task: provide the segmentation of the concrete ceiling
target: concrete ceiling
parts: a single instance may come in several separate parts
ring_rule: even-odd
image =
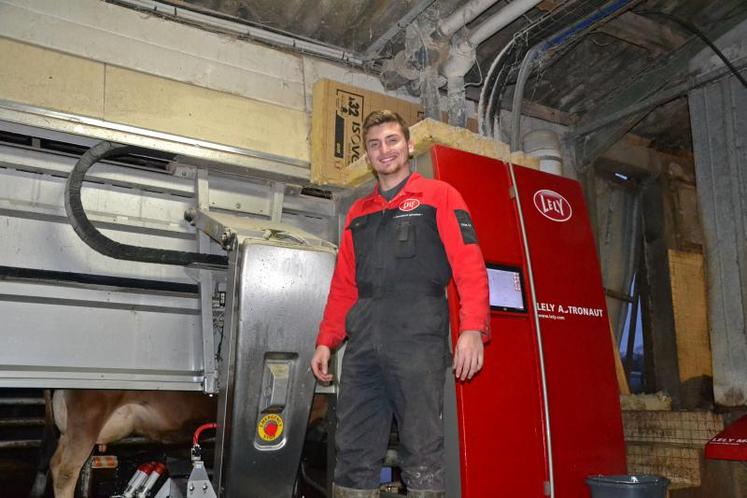
[[[675,61],[679,52],[697,43],[699,50],[705,46],[693,33],[663,17],[649,14],[653,11],[674,15],[694,24],[708,35],[715,36],[747,17],[747,2],[742,0],[631,0],[619,13],[592,25],[567,41],[529,77],[524,99],[538,105],[533,111],[567,124],[596,122],[606,114],[624,110],[645,99],[653,100],[657,91],[687,79],[687,64]],[[335,46],[356,54],[366,61],[367,70],[381,70],[381,62],[403,50],[406,26],[414,22],[424,24],[446,17],[468,0],[283,0],[180,0],[171,3],[304,38]],[[466,77],[466,81],[474,84],[468,89],[467,97],[477,101],[481,81],[496,55],[517,32],[541,23],[543,28],[533,31],[538,41],[561,31],[615,2],[602,0],[545,0],[482,44],[477,51],[478,62]],[[688,152],[692,148],[686,97],[672,98],[623,120],[626,128],[651,141],[656,148],[671,152]],[[483,19],[507,5],[507,0],[500,0],[467,28],[479,26]],[[509,108],[514,76],[507,80],[502,107]]]

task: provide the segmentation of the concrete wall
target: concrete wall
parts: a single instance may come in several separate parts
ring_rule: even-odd
[[[0,0],[0,99],[51,109],[257,151],[308,163],[310,156],[311,88],[319,78],[326,78],[385,93],[378,79],[348,66],[271,48],[230,35],[216,33],[96,0],[59,1],[55,0]],[[414,101],[413,97],[397,96]]]

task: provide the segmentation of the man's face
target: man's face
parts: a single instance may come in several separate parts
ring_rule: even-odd
[[[409,171],[409,157],[413,150],[412,144],[406,140],[403,132],[399,124],[394,121],[371,127],[368,131],[366,138],[366,149],[369,161],[379,176],[397,176]]]

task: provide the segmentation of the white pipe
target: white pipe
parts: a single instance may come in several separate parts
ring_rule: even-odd
[[[515,0],[509,4],[483,23],[470,34],[469,40],[475,47],[523,15],[543,0]]]
[[[464,77],[454,76],[447,79],[447,95],[448,117],[448,123],[453,126],[462,127],[466,127],[467,118],[465,101],[466,99]]]
[[[464,76],[474,63],[475,57],[475,51],[478,45],[521,16],[543,0],[516,0],[499,11],[469,34],[469,39],[462,41],[458,41],[452,45],[448,59],[444,66],[444,74],[447,78],[451,77]]]
[[[356,54],[331,45],[299,38],[287,33],[274,32],[259,28],[250,25],[200,13],[183,7],[174,6],[158,0],[119,0],[117,3],[149,13],[159,14],[170,19],[187,21],[200,25],[218,29],[222,31],[243,36],[272,45],[287,48],[293,51],[313,55],[346,63],[355,66],[363,66],[363,58]]]
[[[449,37],[455,33],[464,26],[470,22],[498,1],[499,0],[473,0],[452,13],[449,17],[441,22],[439,26],[440,33],[446,37]]]
[[[456,82],[463,79],[476,60],[476,49],[479,44],[521,16],[540,2],[542,0],[515,0],[492,16],[469,35],[467,40],[454,40],[450,49],[449,57],[443,67],[443,73],[449,82]],[[453,84],[447,87],[450,104],[449,108],[450,124],[458,126],[464,126],[457,122],[452,122],[452,116],[465,114],[464,108],[459,110],[458,106],[465,107],[465,102],[458,103],[459,95],[452,95]],[[452,20],[453,15],[448,20]],[[463,88],[460,93],[464,93]],[[441,28],[443,32],[443,24]]]

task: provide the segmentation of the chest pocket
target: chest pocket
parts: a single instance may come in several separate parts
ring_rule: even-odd
[[[351,221],[347,228],[351,230],[354,237],[360,235],[363,230],[366,226],[368,222],[368,217],[360,217]]]
[[[351,232],[354,243],[356,258],[359,262],[365,253],[364,248],[369,247],[372,242],[372,238],[366,229],[368,222],[368,217],[360,217],[353,220],[349,223],[348,228]]]
[[[395,235],[395,254],[397,258],[410,258],[415,256],[416,250],[416,230],[415,223],[411,220],[405,220],[396,222]]]

